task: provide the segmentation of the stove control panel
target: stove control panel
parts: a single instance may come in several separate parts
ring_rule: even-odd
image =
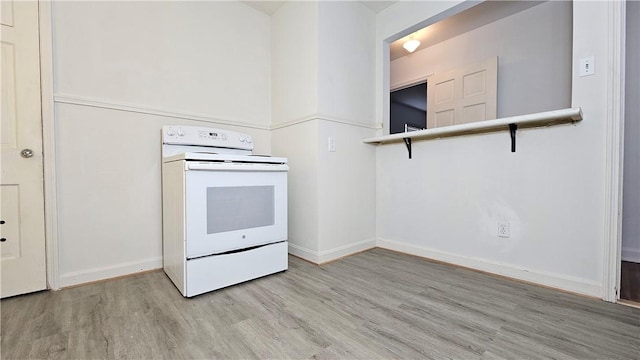
[[[231,131],[205,127],[193,126],[182,126],[172,125],[172,126],[162,126],[162,140],[163,144],[201,146],[218,147],[234,149],[253,150],[253,141],[250,135]]]

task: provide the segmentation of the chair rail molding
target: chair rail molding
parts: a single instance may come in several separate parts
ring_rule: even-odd
[[[124,111],[159,116],[220,124],[249,128],[264,130],[271,130],[268,124],[262,125],[234,119],[223,119],[208,114],[192,113],[176,110],[140,104],[125,103],[108,99],[104,99],[70,94],[58,93],[54,93],[54,102],[61,103],[120,111]]]

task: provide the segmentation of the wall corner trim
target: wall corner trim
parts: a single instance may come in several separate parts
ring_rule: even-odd
[[[46,272],[48,289],[55,290],[60,289],[59,280],[59,262],[57,200],[55,127],[53,61],[53,30],[51,6],[51,1],[39,1],[39,39],[40,61],[41,116],[42,126],[44,184],[45,224]]]
[[[608,9],[608,37],[608,57],[612,63],[607,70],[607,100],[606,119],[605,180],[604,195],[605,199],[602,274],[602,297],[604,301],[615,302],[619,299],[620,274],[621,268],[622,220],[622,188],[624,121],[624,72],[625,16],[625,9],[626,3],[622,1],[612,1],[607,3]]]

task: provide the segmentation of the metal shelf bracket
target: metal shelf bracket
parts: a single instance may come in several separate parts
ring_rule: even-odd
[[[412,142],[411,138],[403,138],[403,139],[408,151],[408,158],[411,159],[412,157]]]
[[[511,140],[511,152],[516,152],[516,138],[517,124],[513,123],[511,123],[510,125],[509,123],[509,128]]]

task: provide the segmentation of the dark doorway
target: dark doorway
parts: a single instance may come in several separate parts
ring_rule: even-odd
[[[427,104],[427,82],[419,84],[391,92],[390,97],[390,134],[405,132],[405,124],[411,130],[426,129],[427,125],[427,116],[426,112]]]

